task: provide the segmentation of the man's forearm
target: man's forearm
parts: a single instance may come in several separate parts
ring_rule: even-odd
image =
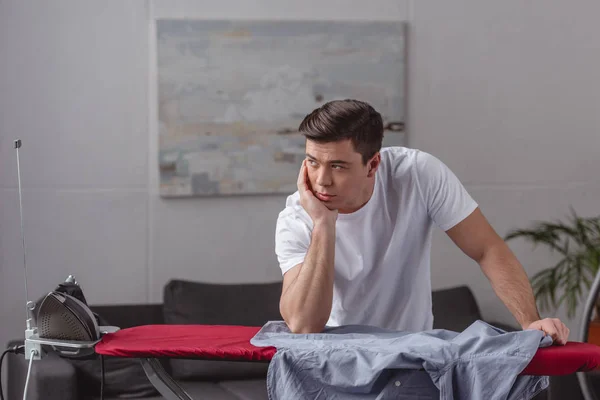
[[[321,331],[325,325],[331,312],[333,293],[335,243],[335,223],[315,224],[313,229],[310,246],[304,261],[296,278],[290,285],[282,297],[282,315],[293,332],[298,333],[308,333]]]
[[[531,285],[527,276],[522,266],[513,253],[504,241],[499,241],[486,251],[479,263],[483,271],[491,283],[492,287],[497,295],[503,302],[516,319],[523,329],[527,328],[531,323],[540,319]]]

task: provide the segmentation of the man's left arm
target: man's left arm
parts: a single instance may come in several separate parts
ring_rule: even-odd
[[[477,262],[490,282],[492,287],[496,294],[514,316],[523,329],[539,329],[551,336],[555,344],[564,344],[568,341],[569,330],[559,319],[553,318],[541,319],[538,312],[533,291],[528,278],[522,266],[503,239],[496,233],[482,213],[477,207],[469,216],[446,232],[453,241],[464,253]]]

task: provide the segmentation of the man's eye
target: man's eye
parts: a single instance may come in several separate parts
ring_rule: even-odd
[[[345,168],[344,167],[340,165],[333,165],[332,168],[340,170]]]
[[[312,160],[308,160],[308,163],[313,166],[317,165],[316,164],[316,161]]]

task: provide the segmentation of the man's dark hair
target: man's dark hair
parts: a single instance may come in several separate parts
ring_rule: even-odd
[[[303,119],[298,129],[307,139],[320,143],[326,143],[350,139],[356,152],[361,153],[363,165],[381,149],[383,137],[383,123],[381,115],[370,104],[357,100],[347,99],[331,101],[314,110]]]

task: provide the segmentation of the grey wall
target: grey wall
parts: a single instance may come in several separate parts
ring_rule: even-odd
[[[437,154],[459,175],[500,234],[536,219],[561,218],[572,204],[582,215],[598,214],[599,197],[600,54],[597,50],[599,2],[524,2],[513,0],[500,2],[380,0],[371,2],[334,0],[286,1],[153,1],[103,2],[74,0],[53,2],[4,0],[0,5],[0,294],[1,308],[0,343],[23,335],[25,301],[16,176],[16,155],[11,144],[16,137],[24,140],[21,155],[30,297],[37,297],[72,273],[78,277],[91,303],[140,303],[161,301],[163,283],[175,277],[218,282],[257,282],[281,279],[273,251],[273,225],[286,197],[268,196],[205,199],[163,200],[157,196],[156,141],[153,32],[152,17],[408,19],[409,23],[409,145]],[[513,323],[513,319],[496,297],[477,265],[457,250],[441,231],[434,239],[432,280],[435,289],[465,283],[473,288],[487,318]],[[551,261],[551,255],[522,243],[510,243],[531,275]]]
[[[517,1],[485,2],[461,1],[413,1],[411,10],[412,36],[409,105],[410,145],[430,151],[446,162],[463,181],[497,231],[503,235],[513,228],[529,226],[534,221],[568,217],[570,205],[583,216],[600,215],[600,54],[597,40],[600,30],[594,15],[600,12],[600,3],[589,1],[566,2],[554,1]],[[498,301],[476,263],[465,260],[464,255],[439,231],[435,237],[432,259],[434,285],[438,287],[466,282],[472,286],[486,316],[509,322],[514,321],[502,303]],[[550,264],[554,259],[544,248],[535,249],[521,241],[509,242],[530,276]],[[579,320],[566,321],[572,332],[577,331]],[[567,318],[562,309],[557,316]]]

